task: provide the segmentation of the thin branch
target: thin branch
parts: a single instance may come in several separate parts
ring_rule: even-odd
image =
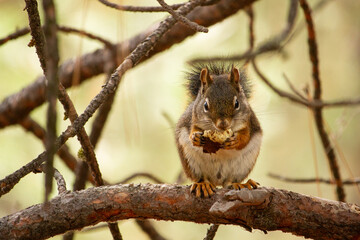
[[[78,34],[82,36],[84,36],[91,39],[96,40],[102,43],[106,46],[110,48],[113,47],[113,43],[105,39],[104,38],[91,33],[71,27],[65,26],[57,26],[58,30],[59,30],[65,33],[74,33]]]
[[[287,177],[271,173],[269,173],[268,176],[275,179],[286,182],[301,183],[316,183],[316,182],[328,184],[336,184],[336,182],[332,180],[321,178],[295,178]],[[356,178],[344,180],[342,181],[344,185],[351,185],[360,184],[360,177],[358,177]]]
[[[110,2],[106,0],[100,0],[98,1],[108,7],[123,11],[138,12],[163,12],[168,11],[162,7],[154,6],[139,6],[121,5]],[[200,5],[205,6],[214,4],[220,1],[218,0],[207,0],[207,1]],[[179,4],[174,4],[169,6],[171,9],[176,10],[185,4],[186,3],[181,3]]]
[[[151,240],[166,240],[153,226],[149,220],[141,220],[137,219],[135,220],[138,225],[141,229],[143,231],[148,235]]]
[[[163,12],[167,11],[163,8],[161,7],[155,7],[137,6],[121,5],[110,2],[106,0],[99,0],[99,2],[100,2],[106,6],[119,10],[125,11],[138,12]],[[171,5],[172,10],[173,9],[177,9],[182,6],[183,6],[182,2],[181,4],[177,4]]]
[[[324,127],[324,123],[322,111],[321,107],[313,109],[316,125],[322,142],[323,148],[327,157],[330,167],[333,176],[336,182],[336,188],[337,196],[339,201],[345,201],[345,194],[342,182],[341,175],[339,170],[337,157],[331,142],[327,133]],[[321,82],[319,74],[319,66],[318,53],[314,25],[312,20],[311,11],[306,0],[299,0],[301,7],[303,10],[307,25],[308,35],[309,54],[312,65],[312,71],[314,91],[313,98],[315,100],[321,100]]]
[[[43,0],[44,19],[44,31],[45,39],[38,39],[42,40],[45,46],[45,54],[46,64],[43,69],[47,79],[46,97],[48,102],[47,115],[46,148],[47,154],[45,178],[45,201],[48,201],[52,188],[52,179],[54,172],[53,161],[54,163],[54,156],[57,150],[55,146],[55,141],[57,136],[56,125],[57,114],[56,107],[59,83],[58,72],[59,55],[58,48],[56,14],[55,6],[53,0]],[[42,31],[41,26],[37,30]],[[34,44],[37,44],[37,39]]]
[[[57,26],[57,29],[62,32],[67,33],[75,33],[100,42],[104,44],[105,46],[110,47],[114,45],[111,42],[107,40],[102,37],[96,35],[83,30],[77,29],[72,27],[64,26]],[[31,32],[29,27],[24,27],[24,28],[17,30],[16,31],[1,39],[0,40],[0,46],[6,43],[11,40],[14,40],[27,34]]]
[[[17,30],[13,33],[12,33],[5,37],[0,39],[0,46],[8,42],[9,41],[14,40],[27,34],[31,32],[30,31],[29,27],[24,27],[24,28]]]
[[[95,149],[102,133],[105,127],[106,122],[108,118],[113,105],[116,94],[116,92],[115,92],[111,94],[110,94],[107,100],[100,106],[96,116],[93,122],[90,135],[90,140]],[[116,68],[116,64],[118,57],[119,54],[114,46],[113,47],[113,48],[110,52],[107,59],[107,63],[105,64],[106,68],[106,81],[111,78],[111,74],[113,73]]]
[[[54,178],[56,181],[58,188],[58,194],[61,195],[67,193],[66,183],[64,178],[60,172],[55,168],[54,169]],[[46,167],[43,163],[40,167],[35,170],[35,173],[37,173],[37,171],[46,173]]]
[[[205,236],[204,240],[213,240],[217,231],[219,227],[219,225],[217,224],[212,224],[210,228],[208,229],[206,237]]]
[[[5,177],[4,179],[0,180],[0,197],[5,194],[9,192],[20,180],[22,178],[28,174],[32,172],[42,164],[45,160],[45,158],[46,152],[43,152],[36,158],[11,174]]]
[[[140,177],[144,177],[148,178],[154,182],[155,183],[159,183],[157,184],[164,183],[164,181],[162,181],[158,178],[149,173],[141,172],[139,173],[135,173],[129,176],[117,183],[115,184],[122,184],[126,183],[135,178]]]
[[[294,86],[286,75],[287,74],[283,73],[283,76],[287,83],[290,88],[293,92],[295,94],[301,99],[307,101],[305,100],[309,100],[309,99],[303,96]]]
[[[203,32],[207,33],[208,31],[208,29],[194,22],[191,22],[190,20],[183,16],[178,14],[163,0],[157,0],[162,7],[168,12],[178,21],[183,23],[192,29],[198,32]]]
[[[28,237],[30,232],[32,239],[45,239],[64,232],[81,228],[103,222],[134,218],[146,219],[150,218],[159,220],[172,221],[176,220],[200,223],[247,225],[254,229],[266,230],[270,231],[279,230],[310,238],[322,240],[337,239],[358,239],[360,231],[360,207],[356,205],[309,196],[285,190],[263,187],[252,190],[245,189],[237,190],[217,189],[216,194],[206,199],[200,199],[193,196],[189,191],[189,186],[144,184],[126,184],[91,188],[77,192],[72,192],[63,197],[56,197],[47,204],[45,212],[44,204],[35,205],[13,214],[0,218],[0,231],[4,239],[13,239],[15,236],[20,239]]]
[[[254,14],[253,9],[251,4],[250,6],[246,8],[246,12],[249,18],[249,49],[246,51],[249,53],[253,51],[255,42],[254,25]],[[247,65],[249,63],[250,59],[249,58],[245,61],[244,65]]]

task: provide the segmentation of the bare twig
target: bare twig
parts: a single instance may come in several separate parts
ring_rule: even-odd
[[[299,183],[314,183],[316,182],[328,184],[336,184],[336,182],[332,180],[321,178],[295,178],[287,177],[271,173],[269,173],[268,176],[275,179],[282,181],[288,182]],[[360,184],[360,177],[356,177],[358,178],[348,179],[342,181],[344,185],[351,185]]]
[[[143,6],[145,7],[140,6],[136,6],[120,5],[110,2],[106,0],[100,0],[98,1],[107,6],[118,10],[136,12],[162,12],[167,11],[163,8],[161,7],[149,7]],[[175,4],[170,6],[173,9],[177,9],[183,5],[184,4]]]
[[[111,42],[107,40],[102,37],[96,35],[83,30],[77,29],[72,27],[64,26],[57,26],[57,29],[62,32],[67,33],[74,33],[87,37],[91,39],[96,40],[102,43],[106,46],[109,47],[114,46]],[[1,39],[0,40],[0,46],[6,43],[11,40],[14,40],[27,34],[31,32],[29,27],[24,27],[24,28],[17,30],[16,31]]]
[[[246,51],[249,53],[253,51],[254,47],[255,40],[254,27],[254,14],[253,10],[252,5],[251,5],[246,8],[246,12],[249,18],[249,49]],[[249,58],[245,61],[244,65],[247,65],[249,63],[250,59]]]
[[[148,235],[151,240],[166,240],[166,238],[165,238],[157,231],[156,230],[153,226],[149,220],[142,220],[136,219],[136,222],[141,229]]]
[[[106,0],[99,0],[99,2],[100,2],[107,6],[118,10],[136,12],[163,12],[168,11],[163,8],[164,7],[152,6],[137,6],[121,5],[110,2]],[[201,4],[203,6],[210,5],[214,4],[220,0],[208,0]],[[174,4],[170,6],[171,9],[176,10],[185,4],[186,3],[181,3],[179,4]]]
[[[105,39],[104,38],[88,32],[71,27],[65,26],[57,26],[58,30],[59,30],[65,33],[75,33],[80,35],[83,36],[87,37],[91,39],[96,40],[102,43],[106,46],[111,48],[112,46],[113,48],[113,44],[109,41]]]
[[[342,183],[341,176],[338,166],[338,160],[331,142],[327,133],[324,127],[324,122],[322,112],[322,108],[318,107],[313,109],[316,124],[323,146],[326,155],[329,162],[330,168],[333,176],[336,182],[336,189],[338,200],[345,201],[345,194]],[[312,65],[312,71],[314,91],[313,100],[321,100],[321,83],[319,73],[319,62],[318,58],[316,38],[313,21],[312,20],[310,7],[308,5],[306,0],[299,0],[301,6],[303,10],[307,25],[308,35],[309,54]]]
[[[129,176],[117,183],[115,184],[122,184],[126,183],[131,180],[138,177],[145,177],[150,179],[155,183],[164,183],[164,181],[162,181],[158,178],[149,173],[141,172],[139,173],[135,173]]]
[[[53,0],[43,0],[44,17],[45,19],[44,30],[45,40],[41,39],[45,45],[45,55],[46,63],[45,68],[43,67],[47,80],[46,96],[48,103],[47,115],[46,148],[47,154],[45,178],[45,201],[48,201],[52,188],[52,179],[54,172],[53,161],[54,163],[54,156],[57,150],[55,146],[55,142],[57,134],[56,129],[56,120],[57,114],[56,107],[58,92],[59,83],[58,74],[58,67],[59,59],[56,21],[56,12]],[[42,31],[41,27],[39,26],[37,31]]]
[[[54,169],[54,178],[56,181],[58,188],[58,195],[67,193],[66,183],[64,178],[59,171],[55,168]],[[33,172],[37,173],[35,172],[40,171],[46,173],[46,166],[43,164]]]
[[[33,171],[41,165],[45,160],[45,158],[46,152],[43,152],[36,158],[30,162],[13,173],[4,178],[5,179],[0,180],[0,197],[10,191],[20,180],[22,178]]]
[[[11,40],[14,40],[29,33],[30,31],[29,27],[24,27],[24,28],[17,30],[13,33],[12,33],[5,37],[1,39],[0,40],[0,46],[6,43]]]
[[[162,7],[173,16],[176,20],[185,24],[189,27],[196,31],[200,32],[204,32],[207,33],[208,31],[208,29],[194,22],[191,22],[190,20],[183,16],[178,14],[163,0],[157,0]]]
[[[206,240],[213,240],[217,231],[219,227],[219,225],[217,224],[212,224],[210,228],[207,230],[207,234],[205,238],[203,239]]]
[[[301,99],[304,100],[311,100],[309,99],[308,99],[301,94],[294,86],[286,75],[287,74],[283,73],[283,76],[290,88],[293,92],[295,94]]]

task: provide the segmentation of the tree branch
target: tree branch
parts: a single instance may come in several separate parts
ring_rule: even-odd
[[[30,31],[29,27],[24,27],[24,28],[16,30],[14,33],[12,33],[5,37],[0,39],[0,46],[8,42],[9,41],[14,40],[25,35],[29,33]]]
[[[332,184],[336,184],[336,182],[332,180],[321,178],[295,178],[283,176],[277,174],[269,173],[268,176],[275,179],[286,182],[299,183],[319,183]],[[342,181],[343,185],[353,185],[360,184],[360,177],[358,177],[354,178],[345,180]]]
[[[138,12],[161,12],[168,11],[162,7],[154,6],[139,6],[121,5],[110,2],[106,0],[100,0],[98,1],[108,7],[123,11]],[[219,1],[220,0],[206,0],[202,5],[202,6],[211,5]],[[168,7],[175,10],[179,8],[185,4],[186,3],[180,3],[178,4],[174,4]]]
[[[345,201],[345,192],[343,186],[340,170],[339,170],[337,157],[327,132],[325,131],[322,109],[323,108],[319,107],[313,109],[315,121],[319,135],[321,139],[322,144],[330,166],[331,172],[336,182],[336,189],[338,200]],[[312,65],[312,73],[314,90],[313,97],[314,100],[321,100],[321,93],[322,93],[320,76],[319,69],[319,64],[318,51],[314,26],[311,14],[311,10],[306,0],[299,0],[300,5],[303,11],[306,21],[308,33],[308,37],[309,55]]]
[[[279,230],[314,239],[358,239],[360,235],[360,209],[357,205],[307,196],[289,191],[263,187],[255,190],[242,189],[241,191],[218,189],[216,194],[208,199],[199,199],[190,194],[188,186],[151,184],[137,185],[130,184],[98,187],[70,193],[53,199],[46,205],[38,204],[0,219],[0,230],[3,239],[43,239],[72,230],[79,229],[105,221],[114,221],[133,218],[142,219],[173,220],[187,221],[201,223],[244,225],[257,229],[270,231]]]
[[[170,7],[164,0],[157,0],[162,7],[168,12],[178,21],[183,23],[194,30],[199,32],[203,32],[207,33],[208,31],[208,29],[194,22],[192,22],[185,17],[176,13],[177,12]]]

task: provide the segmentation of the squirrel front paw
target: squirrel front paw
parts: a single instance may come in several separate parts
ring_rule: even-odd
[[[202,132],[194,132],[191,136],[191,140],[193,145],[196,146],[200,147],[204,146],[205,142],[205,137],[204,137]]]
[[[226,139],[224,143],[222,144],[222,148],[225,149],[233,149],[237,148],[239,144],[238,137],[238,133],[234,133],[234,135]]]
[[[249,143],[250,139],[250,135],[248,129],[245,129],[239,132],[235,132],[234,135],[226,139],[222,146],[223,149],[233,149],[240,150],[242,149]]]
[[[193,183],[190,189],[191,194],[192,193],[195,192],[196,197],[197,197],[201,198],[199,197],[203,196],[206,198],[207,198],[214,194],[215,189],[216,187],[212,183],[205,181],[206,182],[201,182]]]

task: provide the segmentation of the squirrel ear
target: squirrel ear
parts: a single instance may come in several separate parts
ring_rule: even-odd
[[[202,86],[209,86],[212,82],[212,80],[209,74],[208,75],[208,70],[207,68],[203,68],[201,71],[200,75],[200,79],[202,84]]]
[[[230,81],[235,83],[238,84],[240,80],[240,76],[239,71],[236,67],[233,66],[231,71],[230,80]]]

